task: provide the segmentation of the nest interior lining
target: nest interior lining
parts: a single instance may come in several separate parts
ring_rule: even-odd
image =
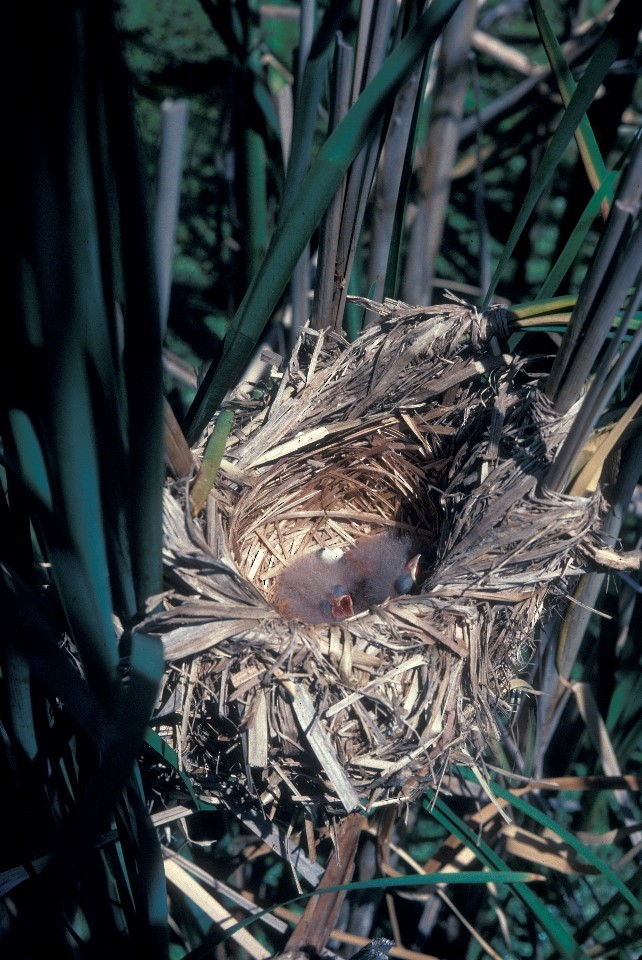
[[[235,548],[239,569],[259,587],[269,601],[273,602],[275,579],[280,570],[296,557],[321,547],[349,549],[362,536],[393,530],[416,534],[425,543],[435,542],[439,528],[439,508],[436,492],[443,480],[445,460],[439,457],[438,445],[415,439],[422,426],[419,416],[414,416],[411,430],[404,421],[376,425],[347,447],[344,436],[335,436],[330,444],[313,459],[301,457],[288,465],[287,474],[276,467],[254,488],[240,498],[230,522],[229,537]]]

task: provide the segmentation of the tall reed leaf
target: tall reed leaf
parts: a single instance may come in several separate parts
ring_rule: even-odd
[[[17,543],[6,550],[0,576],[4,624],[1,679],[5,757],[10,757],[15,807],[22,809],[20,828],[7,846],[9,863],[29,862],[34,851],[49,855],[43,872],[22,884],[11,911],[0,914],[0,935],[7,934],[8,955],[35,955],[34,944],[45,942],[56,956],[74,956],[80,942],[87,951],[113,952],[124,937],[161,957],[165,950],[164,891],[158,887],[158,850],[150,834],[140,786],[131,776],[164,668],[160,642],[137,634],[134,625],[161,584],[162,392],[159,318],[146,188],[125,74],[109,4],[48,6],[26,4],[8,11],[8,33],[15,47],[18,75],[9,107],[12,138],[5,198],[6,219],[14,241],[8,251],[10,319],[0,365],[0,430],[11,476],[5,510],[17,519],[9,529],[34,544],[30,567]],[[119,800],[131,815],[116,826],[110,857],[103,857],[96,845],[112,824]],[[6,699],[6,681],[20,681],[23,697]]]
[[[518,213],[492,279],[484,301],[484,307],[489,305],[504,269],[509,260],[534,208],[543,191],[552,178],[566,148],[592,102],[599,87],[631,31],[637,32],[642,21],[642,13],[636,0],[621,0],[578,84],[539,164],[532,179],[531,185]]]
[[[564,104],[567,107],[577,86],[547,17],[541,0],[531,0],[531,7],[541,38]],[[606,175],[606,168],[588,117],[584,116],[581,120],[575,136],[588,178],[594,191],[598,191]],[[609,203],[604,203],[604,215],[608,213]]]
[[[516,883],[511,887],[515,894],[532,914],[560,955],[568,960],[587,960],[588,955],[576,940],[568,926],[552,913],[534,891],[524,884]],[[482,840],[461,818],[457,816],[441,798],[431,791],[429,794],[431,814],[438,822],[457,837],[465,846],[474,851],[480,862],[494,870],[501,870],[505,868],[502,860],[486,842]],[[467,770],[461,770],[465,777],[473,779]]]

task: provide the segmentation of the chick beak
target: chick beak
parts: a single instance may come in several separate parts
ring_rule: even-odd
[[[344,595],[334,596],[331,600],[331,613],[335,619],[344,619],[353,615],[354,613],[352,598],[349,594],[342,594]]]
[[[414,557],[406,564],[404,573],[395,580],[395,590],[398,595],[404,595],[410,593],[413,589],[417,582],[419,566],[421,554],[419,554]]]
[[[411,577],[414,585],[417,583],[420,562],[422,554],[418,554],[410,560],[406,565],[406,570]]]

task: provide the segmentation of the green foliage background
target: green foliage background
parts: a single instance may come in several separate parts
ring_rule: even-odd
[[[163,97],[187,97],[191,107],[185,158],[168,348],[197,365],[219,355],[221,341],[246,289],[247,228],[235,194],[235,137],[233,112],[243,50],[228,50],[203,9],[214,10],[222,25],[228,20],[215,6],[186,0],[170,5],[129,0],[121,6],[128,64],[132,67],[140,131],[147,150],[150,178],[154,179],[159,133],[159,107]],[[481,254],[496,263],[509,235],[517,208],[526,194],[536,164],[558,117],[558,102],[551,92],[530,91],[484,126],[480,146],[483,158],[483,186],[476,182],[475,118],[513,90],[520,77],[482,51],[473,59],[476,82],[468,85],[464,106],[465,116],[447,219],[436,266],[442,289],[463,289],[470,300],[481,302],[488,265],[480,261]],[[574,142],[570,144],[503,274],[497,293],[511,304],[534,300],[591,194]],[[248,121],[265,139],[266,217],[270,233],[276,223],[284,176],[277,118],[267,96],[277,90],[292,69],[298,34],[298,21],[268,16],[262,17],[257,44],[263,63],[259,79],[263,94],[254,105]],[[635,129],[640,93],[633,68],[608,76],[608,94],[595,103],[590,114],[594,132],[608,167],[618,162]],[[547,62],[529,6],[519,3],[508,18],[500,4],[487,3],[479,14],[477,29],[489,32],[537,65]],[[560,292],[577,293],[597,234],[590,232]],[[554,4],[546,9],[559,36],[567,28],[573,11]],[[349,9],[341,29],[348,40],[355,38],[358,8]],[[368,296],[363,264],[357,264],[354,291]],[[427,130],[427,107],[419,121],[418,142]],[[317,121],[316,150],[322,144],[324,121]],[[588,17],[602,9],[599,2],[583,12]],[[630,107],[623,125],[618,119],[627,103]],[[368,256],[367,223],[362,255]],[[297,12],[298,3],[276,5]]]

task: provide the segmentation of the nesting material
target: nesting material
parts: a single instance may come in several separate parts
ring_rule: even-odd
[[[585,568],[585,551],[600,523],[600,498],[570,498],[549,493],[539,484],[574,415],[553,416],[528,361],[501,353],[503,311],[491,310],[485,317],[460,302],[427,309],[361,301],[380,316],[352,345],[328,331],[304,331],[289,366],[260,392],[234,398],[239,412],[204,523],[190,521],[182,489],[167,491],[165,507],[166,610],[146,624],[148,631],[162,635],[169,666],[161,699],[162,729],[197,787],[208,793],[231,780],[268,810],[298,805],[337,813],[373,803],[400,801],[437,782],[451,763],[471,763],[495,731],[497,711],[508,711],[511,690],[531,653],[542,614],[567,588],[567,579]],[[409,593],[392,589],[369,593],[373,607],[349,616],[343,606],[318,624],[285,617],[284,569],[306,556],[349,557],[364,539],[385,535],[397,543],[421,542],[422,574]],[[348,586],[338,597],[357,595],[343,575],[323,587]]]

